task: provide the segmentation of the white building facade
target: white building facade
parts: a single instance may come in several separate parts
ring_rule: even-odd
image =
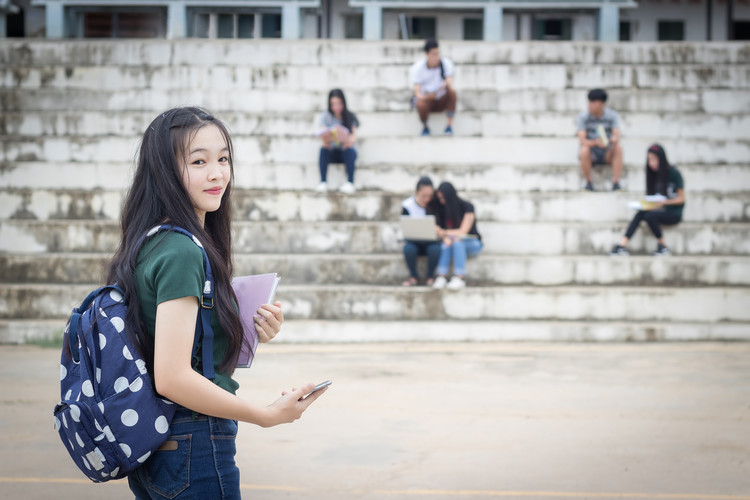
[[[531,40],[618,41],[721,41],[750,39],[750,0],[408,0],[31,0],[0,0],[0,37],[95,38],[251,38],[416,39],[434,37],[439,39],[500,41]]]

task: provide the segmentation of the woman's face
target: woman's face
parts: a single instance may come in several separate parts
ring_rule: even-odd
[[[338,117],[342,114],[344,107],[342,99],[338,97],[331,97],[330,102],[330,108],[333,114]]]
[[[446,200],[445,197],[442,192],[438,191],[436,193],[437,198],[441,205],[445,205],[446,204]]]
[[[659,158],[655,153],[649,152],[648,151],[647,157],[647,161],[649,168],[650,168],[654,171],[658,171],[659,167]]]
[[[204,221],[206,212],[213,212],[220,208],[223,196],[230,179],[231,171],[228,145],[220,129],[214,125],[206,125],[199,129],[188,146],[185,155],[185,164],[181,171],[183,184],[190,198],[199,220]]]
[[[432,199],[434,195],[434,188],[431,186],[422,186],[416,191],[415,198],[418,205],[425,208]]]

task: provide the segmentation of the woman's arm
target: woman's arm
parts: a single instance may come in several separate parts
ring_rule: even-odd
[[[269,406],[262,406],[248,402],[226,391],[191,368],[192,351],[198,306],[197,297],[186,297],[160,303],[157,308],[155,328],[154,377],[157,391],[174,402],[200,413],[252,423],[265,427],[291,422],[299,418],[306,408],[318,398],[318,393],[298,402],[298,399],[313,388],[315,384],[306,384],[299,389],[294,389]],[[270,328],[272,322],[268,321]]]
[[[463,217],[460,225],[458,229],[449,229],[444,231],[445,235],[450,236],[463,236],[468,234],[472,227],[474,223],[475,219],[475,214],[472,212],[466,212]]]
[[[685,194],[683,189],[679,188],[677,191],[677,196],[674,198],[666,200],[660,203],[661,206],[670,205],[679,205],[684,204],[685,200]]]
[[[349,148],[354,146],[356,141],[356,135],[357,127],[353,125],[352,125],[350,133],[347,141],[344,145],[344,148]]]

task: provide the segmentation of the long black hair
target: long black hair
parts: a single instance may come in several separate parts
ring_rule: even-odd
[[[455,229],[459,227],[464,213],[463,206],[463,201],[458,195],[454,186],[448,182],[443,182],[438,186],[437,191],[443,196],[445,203],[439,203],[441,211],[443,215],[443,224],[448,220],[451,220]]]
[[[243,328],[235,306],[236,298],[230,283],[232,272],[231,217],[231,189],[234,179],[232,142],[225,125],[206,111],[196,107],[172,108],[160,115],[147,127],[140,144],[133,181],[124,203],[121,218],[121,239],[120,244],[109,266],[108,283],[119,283],[124,291],[129,305],[126,322],[132,326],[133,339],[153,376],[153,343],[147,335],[147,329],[141,319],[138,292],[135,275],[137,256],[134,247],[140,237],[153,227],[166,222],[186,229],[201,241],[209,258],[215,281],[215,305],[217,317],[228,338],[228,348],[219,368],[221,372],[230,374],[234,371],[243,339]],[[211,125],[216,126],[224,137],[229,151],[230,178],[219,209],[205,214],[205,225],[201,224],[181,177],[181,172],[186,166],[186,154],[190,143],[200,128]],[[207,363],[213,360],[202,360]]]
[[[334,114],[331,108],[331,99],[335,97],[339,98],[342,102],[343,106],[342,115],[341,121],[343,126],[351,131],[352,129],[352,125],[356,119],[353,113],[348,110],[346,99],[342,90],[337,88],[330,91],[328,97],[328,109],[329,113],[333,116]]]
[[[662,146],[658,144],[654,144],[648,148],[648,153],[652,153],[658,157],[659,165],[657,172],[650,168],[648,164],[648,154],[646,164],[646,187],[647,195],[661,194],[666,196],[667,192],[668,174],[671,167],[667,159],[666,154]]]

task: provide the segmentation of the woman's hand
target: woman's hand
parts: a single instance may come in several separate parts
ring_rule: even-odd
[[[294,387],[290,392],[282,391],[282,397],[277,400],[266,408],[268,412],[268,419],[260,424],[262,427],[269,427],[284,423],[290,423],[300,418],[303,412],[328,389],[327,387],[316,392],[303,399],[300,399],[307,394],[315,387],[315,384],[309,383],[299,388]]]
[[[453,238],[448,236],[444,236],[443,239],[443,244],[445,244],[447,246],[451,246],[454,240]]]
[[[279,332],[284,320],[283,313],[281,309],[281,302],[276,301],[273,305],[265,304],[257,311],[258,315],[254,316],[255,324],[259,342],[266,343],[273,339]]]

